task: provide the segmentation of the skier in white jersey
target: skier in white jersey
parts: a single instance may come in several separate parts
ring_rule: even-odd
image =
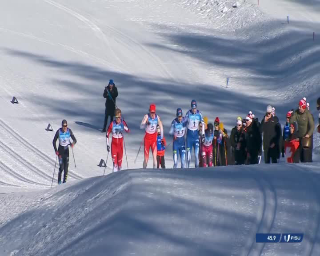
[[[187,168],[190,168],[192,146],[193,148],[194,146],[195,162],[195,167],[199,167],[199,126],[202,122],[201,137],[205,136],[204,135],[204,127],[205,127],[203,118],[201,113],[197,108],[197,102],[193,99],[191,102],[191,109],[189,110],[184,118],[184,122],[188,123],[187,124],[187,137],[186,141],[187,147]]]
[[[149,151],[151,147],[151,149],[153,156],[153,168],[155,169],[157,165],[157,125],[159,125],[161,134],[161,139],[163,139],[163,126],[159,116],[156,113],[156,106],[155,104],[151,104],[149,110],[149,114],[146,114],[143,119],[140,126],[141,129],[145,129],[144,146],[144,157],[143,168],[146,168],[147,166],[148,161],[149,157]]]

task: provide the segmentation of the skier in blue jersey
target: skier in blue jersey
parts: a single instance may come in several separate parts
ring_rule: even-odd
[[[205,127],[203,118],[201,113],[197,108],[197,103],[194,99],[191,102],[191,109],[189,110],[184,118],[184,122],[188,123],[187,124],[187,137],[186,141],[187,147],[187,165],[188,169],[190,167],[191,157],[191,153],[193,146],[194,148],[195,160],[195,167],[199,167],[199,127],[200,123],[202,123],[201,136],[204,136],[204,127]]]
[[[64,175],[63,182],[64,184],[67,180],[68,175],[69,155],[69,146],[73,147],[76,143],[77,141],[71,129],[69,127],[68,129],[67,121],[63,119],[62,123],[62,127],[58,130],[57,131],[53,140],[53,145],[55,152],[59,159],[59,165],[58,184],[61,184],[61,179],[62,173],[64,170]],[[59,138],[59,146],[57,150],[56,143],[56,142]]]
[[[181,168],[185,168],[185,156],[186,152],[185,147],[185,142],[186,124],[183,120],[183,113],[181,109],[182,108],[177,108],[176,118],[172,121],[171,126],[169,133],[171,135],[173,135],[173,156],[174,164],[173,168],[177,168],[178,164],[178,155],[180,155],[181,164]]]

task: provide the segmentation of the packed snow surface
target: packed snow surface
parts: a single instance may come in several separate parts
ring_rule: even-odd
[[[157,111],[164,123],[166,140],[171,143],[168,132],[177,108],[181,107],[184,113],[188,110],[192,99],[197,100],[200,111],[212,122],[217,115],[229,132],[236,122],[237,116],[245,116],[251,109],[260,121],[268,104],[274,105],[283,125],[286,111],[296,107],[299,100],[305,96],[316,119],[315,101],[318,97],[320,76],[319,14],[320,0],[295,1],[283,0],[107,0],[9,0],[0,3],[0,255],[267,255],[319,255],[319,166],[316,154],[314,163],[306,165],[286,165],[281,158],[281,165],[264,165],[191,170],[142,171],[143,149],[134,162],[145,132],[138,127],[151,102],[157,104]],[[119,92],[117,103],[132,132],[125,136],[125,153],[122,172],[111,174],[112,166],[110,155],[103,178],[104,169],[98,166],[101,159],[107,159],[105,134],[99,132],[103,125],[105,100],[101,95],[110,78],[114,80]],[[78,142],[70,156],[70,170],[67,184],[56,187],[58,169],[52,143],[54,133],[61,125],[61,119],[66,119]],[[255,244],[256,232],[301,232],[306,234],[301,244]],[[166,168],[172,168],[172,143],[166,151]],[[319,155],[319,134],[314,134],[315,153]],[[11,104],[12,97],[17,97],[19,104]],[[45,131],[49,123],[54,131]]]

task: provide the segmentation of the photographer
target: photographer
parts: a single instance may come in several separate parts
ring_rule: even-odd
[[[113,120],[113,119],[116,107],[116,98],[118,95],[118,91],[116,86],[115,85],[113,80],[111,78],[107,87],[106,85],[103,95],[103,97],[107,99],[106,100],[105,107],[106,107],[105,112],[105,116],[104,123],[103,127],[102,132],[106,132],[106,127],[108,123],[108,118],[110,115],[110,124]]]

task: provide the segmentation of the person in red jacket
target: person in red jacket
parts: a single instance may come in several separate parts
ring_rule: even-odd
[[[129,129],[126,123],[121,117],[121,110],[116,108],[115,113],[115,120],[111,122],[108,128],[106,135],[107,151],[110,152],[109,139],[109,134],[112,133],[111,153],[113,162],[113,172],[115,172],[120,171],[122,166],[123,152],[123,136],[122,132],[124,131],[129,132]]]
[[[299,151],[297,150],[299,147],[299,143],[300,145],[299,139],[297,136],[297,130],[298,126],[296,122],[295,122],[291,124],[290,125],[290,132],[289,136],[285,141],[285,146],[284,144],[285,150],[285,156],[288,163],[299,163]]]
[[[140,126],[141,129],[145,129],[144,146],[144,157],[143,168],[146,168],[148,163],[149,155],[149,154],[150,147],[153,155],[153,166],[154,170],[156,168],[157,160],[157,125],[159,125],[161,134],[161,140],[163,137],[163,126],[159,116],[156,113],[156,106],[155,104],[151,104],[149,110],[149,114],[146,114],[143,119]]]
[[[157,168],[159,169],[160,164],[161,166],[162,167],[160,168],[165,169],[165,157],[164,159],[165,152],[165,148],[167,144],[166,143],[165,137],[164,136],[162,140],[161,137],[161,131],[159,125],[157,128],[157,162]]]

